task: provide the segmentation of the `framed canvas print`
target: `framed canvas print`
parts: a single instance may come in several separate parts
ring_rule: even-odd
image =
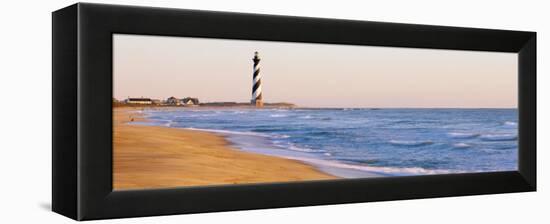
[[[532,191],[536,191],[536,33],[529,32],[248,14],[79,3],[53,12],[53,211],[80,220],[329,204]]]

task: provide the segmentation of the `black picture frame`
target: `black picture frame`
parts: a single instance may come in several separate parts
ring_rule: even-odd
[[[536,32],[529,32],[375,22],[329,19],[188,10],[79,3],[53,12],[53,63],[53,144],[52,207],[53,211],[77,220],[129,217],[299,206],[472,195],[536,191]],[[518,53],[519,148],[518,171],[377,178],[332,180],[299,182],[175,188],[167,189],[112,191],[112,42],[114,33],[193,37],[338,44],[483,51],[512,52]]]

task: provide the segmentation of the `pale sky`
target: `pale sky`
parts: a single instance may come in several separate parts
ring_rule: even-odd
[[[255,51],[259,51],[264,102],[288,102],[307,107],[358,107],[471,108],[517,108],[517,53],[509,53],[469,51],[346,45],[217,39],[114,34],[113,39],[113,60],[114,97],[120,100],[129,97],[147,97],[164,100],[169,97],[198,97],[201,102],[227,101],[250,102],[252,82],[252,58]]]

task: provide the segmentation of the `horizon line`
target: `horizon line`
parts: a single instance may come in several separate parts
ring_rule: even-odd
[[[374,106],[356,107],[344,107],[310,106],[302,106],[289,102],[281,101],[283,102],[263,102],[266,104],[290,104],[294,105],[294,108],[307,109],[518,109],[518,107],[447,107],[443,106],[423,107],[414,107],[416,106],[408,107],[401,107],[397,106],[395,107],[389,106],[384,106],[378,107]],[[202,102],[198,104],[219,103],[226,103],[247,104],[251,103],[247,101],[209,101],[205,102]],[[146,97],[140,96],[142,97],[129,97],[124,99],[135,98],[145,98],[153,100],[157,98]],[[115,97],[113,97],[116,101],[121,101]],[[163,98],[158,100],[164,100]]]

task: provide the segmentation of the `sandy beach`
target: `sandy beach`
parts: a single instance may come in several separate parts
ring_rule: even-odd
[[[114,109],[113,120],[113,186],[115,190],[158,188],[166,188],[188,186],[280,182],[331,179],[339,178],[322,172],[311,166],[298,161],[246,152],[234,148],[223,137],[213,133],[191,130],[163,127],[156,127],[131,124],[132,120],[137,122],[144,119],[135,112],[137,108],[127,108],[121,107]]]

